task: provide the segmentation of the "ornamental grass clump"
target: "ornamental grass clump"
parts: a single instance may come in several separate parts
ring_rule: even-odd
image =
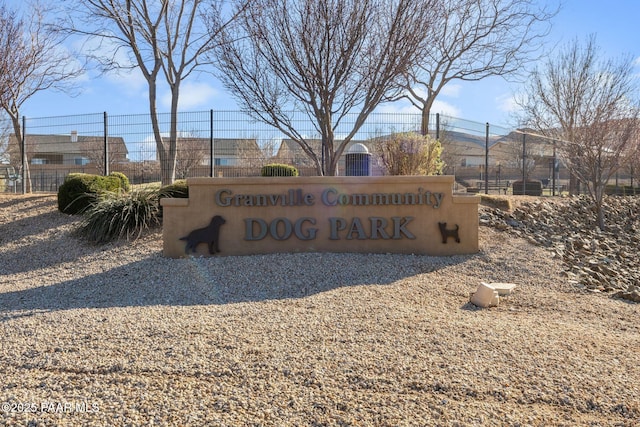
[[[445,165],[441,158],[442,150],[442,145],[438,140],[434,139],[429,136],[425,136],[411,132],[395,133],[377,143],[376,149],[388,176],[389,175],[437,175],[441,174]]]
[[[145,231],[160,225],[160,215],[157,189],[141,189],[128,192],[105,192],[95,196],[89,207],[84,213],[84,218],[78,230],[79,234],[96,243],[104,243],[118,239],[134,240],[140,237]]]

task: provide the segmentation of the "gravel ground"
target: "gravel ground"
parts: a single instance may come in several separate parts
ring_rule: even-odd
[[[233,426],[639,426],[640,420],[640,305],[574,288],[563,274],[560,261],[542,248],[486,227],[480,227],[481,252],[470,256],[438,257],[399,255],[310,254],[174,259],[161,257],[161,233],[153,233],[135,242],[94,246],[81,242],[71,234],[76,219],[58,213],[54,196],[0,196],[0,425],[59,426],[173,426],[210,425]],[[469,297],[481,281],[517,283],[516,291],[493,308],[480,310],[469,303]]]

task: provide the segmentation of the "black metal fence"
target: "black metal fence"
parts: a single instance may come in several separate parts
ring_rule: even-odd
[[[9,131],[0,144],[0,192],[55,192],[69,173],[80,172],[99,174],[122,172],[135,184],[159,182],[161,178],[161,164],[149,115],[111,115],[101,113],[82,115],[23,119],[23,141],[18,141]],[[441,141],[443,148],[442,156],[446,164],[444,173],[455,175],[459,190],[505,193],[521,191],[513,182],[535,180],[540,182],[543,194],[558,194],[566,189],[569,175],[557,153],[555,141],[528,132],[436,114],[431,119],[430,133]],[[318,175],[317,168],[297,145],[275,128],[254,120],[241,111],[182,112],[177,117],[178,131],[175,175],[177,179],[200,176],[226,177],[257,176],[264,165],[270,163],[285,163],[297,167],[301,175]],[[366,173],[382,176],[385,172],[376,150],[376,142],[393,133],[419,131],[421,114],[375,113],[371,115],[348,146],[361,142],[370,152],[371,164]],[[297,130],[307,139],[319,141],[319,135],[313,124],[302,112],[295,116]],[[168,139],[171,114],[159,114],[161,137]],[[630,171],[621,171],[614,185],[633,185],[635,176]],[[347,117],[336,133],[336,139],[348,134],[355,121]],[[346,166],[343,158],[339,165],[338,174],[344,175]],[[25,157],[20,156],[20,143],[24,147]]]

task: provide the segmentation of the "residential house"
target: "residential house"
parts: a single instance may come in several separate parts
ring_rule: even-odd
[[[78,135],[78,131],[71,131],[70,134],[63,135],[45,134],[27,134],[25,138],[26,154],[30,177],[29,184],[32,191],[56,191],[69,173],[80,172],[99,174],[104,174],[104,136],[92,136]],[[110,165],[126,165],[128,161],[128,149],[122,137],[108,137],[107,141]],[[22,160],[20,156],[19,142],[14,134],[10,134],[9,139],[9,153],[11,165],[17,170],[22,170]]]
[[[73,131],[68,135],[36,134],[26,134],[25,141],[27,149],[27,159],[30,165],[52,165],[85,166],[92,164],[99,164],[104,161],[104,136],[90,136],[78,135],[77,131]],[[122,137],[108,137],[109,157],[111,163],[118,163],[127,162],[128,149]],[[19,149],[15,134],[10,134],[9,141],[11,149],[11,163],[15,165],[22,162],[18,157]]]
[[[489,154],[494,170],[505,179],[509,177],[518,180],[523,178],[523,162],[525,167],[527,179],[541,180],[546,185],[553,179],[554,161],[554,149],[553,140],[536,134],[530,128],[511,132],[507,135],[501,137],[489,148]],[[556,173],[566,178],[568,173],[560,161],[556,159]]]
[[[459,174],[464,177],[481,179],[485,162],[485,137],[454,131],[448,131],[440,136],[443,149],[443,158],[447,166],[446,173]],[[283,139],[276,157],[279,162],[292,164],[302,171],[307,171],[303,174],[315,175],[316,171],[313,163],[297,142],[291,139]],[[343,175],[345,170],[345,156],[352,146],[359,143],[365,145],[372,155],[371,166],[371,175],[378,176],[384,175],[384,168],[375,148],[379,142],[391,136],[386,135],[365,140],[353,140],[348,143],[339,161],[338,175]],[[321,139],[311,139],[306,141],[316,154],[321,155]],[[499,137],[494,136],[489,139],[491,144],[495,143]],[[335,144],[342,143],[338,139]]]
[[[211,160],[213,159],[214,176],[222,176],[259,175],[260,169],[268,161],[255,138],[215,138],[179,137],[177,147],[176,178],[181,179],[196,176],[209,176],[211,171]],[[210,150],[213,143],[213,152]]]

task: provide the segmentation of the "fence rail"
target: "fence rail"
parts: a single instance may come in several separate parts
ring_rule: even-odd
[[[9,131],[0,142],[0,191],[13,192],[55,192],[69,173],[78,172],[101,174],[121,171],[135,184],[158,182],[161,176],[159,156],[149,115],[115,115],[97,114],[23,119],[23,141],[18,141]],[[518,130],[436,114],[430,121],[433,126],[429,133],[441,140],[446,174],[455,175],[458,188],[490,193],[512,193],[514,181],[538,180],[543,184],[545,194],[557,194],[565,189],[570,175],[556,153],[556,141]],[[255,120],[240,111],[181,112],[177,118],[179,131],[176,170],[176,179],[200,176],[257,176],[263,165],[274,162],[290,164],[297,167],[301,175],[317,175],[316,169],[303,152],[277,129]],[[351,142],[362,143],[373,153],[368,174],[381,175],[385,172],[376,154],[375,143],[382,137],[398,132],[417,132],[420,128],[420,114],[372,113]],[[296,128],[310,140],[319,140],[319,135],[313,124],[303,113],[295,114]],[[632,171],[620,171],[613,186],[632,186],[639,181]],[[168,138],[171,114],[159,114],[162,137]],[[337,137],[348,134],[356,119],[347,117],[336,132]],[[339,165],[339,174],[345,174],[345,163],[343,158]],[[19,156],[21,143],[26,156]]]

